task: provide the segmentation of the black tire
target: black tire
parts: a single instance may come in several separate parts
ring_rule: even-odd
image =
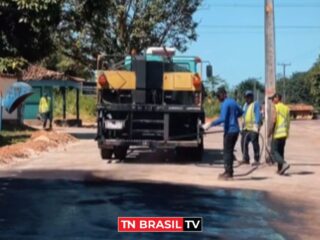
[[[115,158],[121,160],[125,159],[127,154],[128,147],[126,146],[118,146],[120,147],[115,147],[114,152]]]
[[[192,154],[195,160],[195,161],[199,162],[202,161],[203,154],[204,150],[203,139],[200,144],[199,144],[197,148],[193,149]]]
[[[111,159],[113,154],[113,150],[111,149],[100,149],[100,154],[102,159],[106,160]]]

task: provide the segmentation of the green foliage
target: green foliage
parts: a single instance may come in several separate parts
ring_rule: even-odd
[[[217,99],[210,96],[206,98],[203,105],[206,117],[213,117],[219,114],[220,110],[220,104],[218,100]]]
[[[320,109],[320,75],[317,75],[313,77],[311,87],[311,94],[313,98],[313,100],[312,98],[314,104],[315,104],[318,109]]]
[[[210,78],[209,78],[204,82],[204,86],[206,91],[207,96],[204,101],[203,106],[207,117],[213,117],[219,114],[220,110],[220,105],[219,101],[215,98],[215,94],[218,88],[222,87],[226,89],[228,91],[229,88],[227,82],[219,76],[214,76]]]
[[[27,66],[27,61],[24,59],[20,57],[21,58],[4,58],[0,57],[0,73],[15,73],[19,72]]]
[[[60,1],[56,0],[0,0],[0,58],[7,58],[10,60],[2,60],[0,67],[8,71],[16,69],[12,67],[12,59],[17,58],[22,58],[32,62],[36,61],[48,55],[53,49],[53,39],[52,34],[55,30],[60,20]]]
[[[93,75],[93,71],[88,66],[83,64],[80,62],[75,60],[70,57],[67,56],[62,53],[61,49],[57,49],[53,54],[51,54],[47,57],[41,61],[41,64],[47,68],[55,71],[62,72],[71,76],[80,76],[85,79],[92,79]]]
[[[95,120],[96,112],[96,98],[92,96],[80,95],[80,118],[84,120]],[[67,90],[66,95],[66,106],[67,116],[70,117],[75,117],[76,115],[76,91],[74,90]],[[55,91],[54,94],[54,107],[53,105],[54,116],[59,118],[63,116],[63,111],[62,113],[63,105],[63,100],[62,95],[60,91]]]
[[[197,36],[196,31],[197,24],[193,19],[193,15],[198,8],[202,0],[129,0],[116,0],[112,1],[98,0],[89,0],[85,1],[75,0],[65,0],[63,5],[62,20],[60,23],[58,31],[57,45],[61,46],[61,52],[66,56],[70,57],[74,60],[91,69],[95,69],[97,55],[101,53],[121,55],[129,54],[134,48],[138,53],[150,46],[158,46],[167,45],[175,47],[181,51],[186,51],[188,42],[196,40]]]
[[[318,108],[320,107],[320,57],[308,71],[304,72],[299,72],[295,73],[289,78],[285,79],[285,84],[283,79],[279,79],[276,84],[277,91],[285,97],[284,101],[288,103],[302,103],[311,104]],[[285,91],[283,90],[285,85]]]
[[[217,89],[222,87],[226,89],[228,92],[229,87],[227,83],[224,79],[217,75],[212,77],[211,77],[206,80],[205,83],[205,88],[207,92],[208,95],[213,96],[214,96]]]
[[[110,1],[100,0],[0,0],[0,58],[14,58],[21,57],[29,62],[37,62],[41,59],[44,66],[73,75],[79,75],[87,78],[92,75],[92,70],[95,69],[97,55],[101,53],[121,55],[128,54],[133,48],[140,52],[150,46],[158,46],[167,45],[175,47],[181,51],[186,51],[188,42],[195,41],[197,37],[196,31],[197,23],[193,20],[193,15],[203,0],[116,0]],[[0,67],[7,71],[15,70],[10,62],[5,59]]]
[[[308,73],[308,77],[310,85],[310,92],[312,99],[313,104],[319,109],[320,109],[320,56],[313,66],[309,71]]]
[[[31,132],[29,131],[2,131],[0,135],[0,147],[19,143],[27,141],[30,137],[31,136]]]
[[[256,89],[256,93],[259,92],[259,96],[262,96],[264,93],[264,85],[257,80],[259,79],[253,78],[249,78],[243,81],[234,88],[234,98],[240,101],[240,103],[244,103],[244,98],[245,92],[249,90],[254,91],[254,89]]]
[[[4,122],[2,131],[0,133],[0,147],[14,144],[22,142],[24,142],[29,139],[33,131],[35,131],[36,130],[32,128],[24,125],[17,125],[10,123],[8,123]]]
[[[297,72],[299,73],[295,73],[288,79],[281,79],[276,82],[276,86],[277,92],[279,92],[283,97],[283,101],[289,103],[303,103],[310,104],[313,102],[312,101],[310,93],[310,85],[308,81],[308,74],[304,72]],[[285,92],[284,89],[284,85],[285,87]]]

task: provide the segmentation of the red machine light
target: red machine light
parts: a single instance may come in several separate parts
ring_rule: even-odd
[[[98,79],[99,85],[102,87],[104,87],[108,85],[108,82],[106,77],[105,74],[101,74]]]
[[[193,84],[196,89],[200,89],[201,87],[201,79],[198,73],[196,73],[193,77]]]
[[[195,57],[195,62],[197,63],[201,63],[202,61],[200,57]]]

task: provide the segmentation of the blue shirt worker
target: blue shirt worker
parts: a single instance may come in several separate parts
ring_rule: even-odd
[[[210,123],[204,125],[203,127],[206,131],[213,126],[218,126],[216,125],[224,124],[224,131],[223,152],[224,166],[225,170],[224,173],[220,174],[218,178],[222,180],[228,180],[233,178],[233,174],[234,148],[238,138],[240,130],[238,120],[238,118],[242,116],[243,112],[241,108],[234,99],[228,98],[225,88],[220,88],[217,93],[217,97],[221,104],[221,113],[218,119]]]
[[[259,137],[259,133],[262,121],[262,118],[260,108],[260,104],[256,101],[254,101],[254,95],[252,91],[246,91],[245,96],[246,103],[243,108],[244,113],[243,116],[243,122],[242,127],[243,125],[241,140],[241,146],[243,157],[241,164],[250,164],[250,158],[248,149],[249,147],[249,143],[252,142],[254,153],[254,158],[255,162],[251,165],[258,166],[260,163],[260,152]]]

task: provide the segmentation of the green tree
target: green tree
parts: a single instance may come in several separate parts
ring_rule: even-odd
[[[229,88],[229,87],[226,80],[222,78],[218,75],[208,78],[204,83],[205,89],[206,89],[207,95],[212,97],[214,96],[217,89],[221,87],[225,88],[227,91]]]
[[[320,57],[319,57],[315,64],[312,67],[309,71],[308,73],[308,77],[310,84],[310,92],[312,99],[312,103],[318,108],[320,108]]]
[[[187,44],[191,41],[195,41],[197,37],[196,31],[197,23],[193,20],[193,15],[203,0],[112,0],[88,0],[84,1],[76,0],[65,0],[64,3],[62,17],[57,34],[57,43],[60,47],[62,54],[69,57],[87,67],[94,70],[97,55],[101,53],[121,55],[128,54],[134,48],[138,53],[150,46],[159,46],[166,45],[175,47],[182,52],[187,49]]]
[[[41,61],[41,65],[42,65],[49,69],[56,71],[63,72],[69,75],[74,76],[80,76],[84,78],[85,79],[91,79],[93,75],[92,69],[91,69],[86,65],[76,60],[71,57],[64,55],[60,47],[56,47],[58,48],[51,54],[47,57],[45,58]]]
[[[54,32],[60,20],[60,4],[59,0],[0,0],[0,59],[1,69],[5,72],[11,72],[19,70],[19,66],[22,66],[25,61],[34,62],[46,56],[53,50],[53,45],[52,32]]]
[[[204,82],[204,86],[206,91],[206,95],[207,95],[204,101],[203,106],[207,117],[212,117],[218,114],[220,110],[220,104],[217,98],[215,98],[215,94],[217,90],[217,89],[222,87],[226,89],[228,92],[229,88],[229,87],[226,80],[217,75],[210,78],[209,78]]]
[[[260,95],[255,97],[259,98],[259,100],[261,100],[264,93],[264,89],[265,89],[263,84],[259,82],[257,78],[248,78],[237,85],[234,89],[234,97],[242,103],[243,101],[244,103],[244,98],[245,92],[249,90],[253,91],[256,90],[256,95]]]
[[[276,86],[277,92],[278,92],[283,95],[283,100],[287,103],[305,103],[309,104],[312,103],[312,98],[310,92],[310,85],[308,79],[308,74],[305,72],[297,72],[292,75],[289,79],[285,79],[285,84],[283,79],[281,79],[276,82]]]
[[[295,73],[289,78],[285,80],[285,85],[283,80],[283,79],[278,80],[276,84],[277,91],[286,97],[284,102],[291,103],[302,103],[311,104],[319,108],[320,106],[320,57],[307,72],[299,72]],[[286,87],[284,91],[284,86]]]

